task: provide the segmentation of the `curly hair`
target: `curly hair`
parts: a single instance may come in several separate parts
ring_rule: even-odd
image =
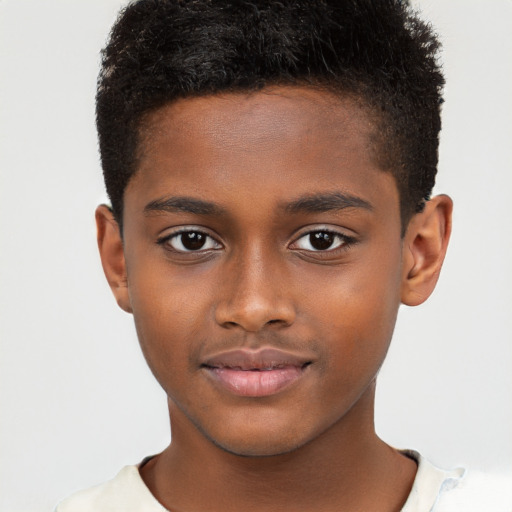
[[[418,18],[406,0],[139,0],[129,4],[119,15],[102,56],[102,65],[98,81],[96,110],[100,152],[106,187],[116,219],[122,223],[124,189],[137,169],[137,150],[143,116],[179,98],[228,92],[256,91],[270,85],[294,85],[325,88],[339,96],[355,95],[368,106],[376,121],[375,150],[380,168],[394,175],[399,190],[402,225],[415,213],[421,211],[431,194],[437,169],[441,103],[444,80],[437,58],[440,45],[430,26]]]

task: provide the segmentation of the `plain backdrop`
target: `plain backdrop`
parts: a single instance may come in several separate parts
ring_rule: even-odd
[[[117,0],[0,0],[0,379],[0,510],[7,512],[51,511],[58,500],[76,490],[108,479],[120,469],[164,448],[169,439],[165,396],[153,380],[139,350],[131,317],[118,309],[104,280],[96,248],[93,212],[97,203],[105,201],[94,126],[94,98],[100,51],[121,3]],[[426,305],[401,309],[393,343],[378,386],[376,423],[379,434],[392,445],[417,449],[443,468],[464,465],[492,472],[512,472],[512,217],[510,203],[512,187],[512,6],[511,0],[423,0],[415,2],[436,27],[444,46],[442,57],[447,78],[437,191],[449,193],[455,201],[454,236],[438,288]]]

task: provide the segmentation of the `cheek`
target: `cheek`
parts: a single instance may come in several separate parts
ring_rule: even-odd
[[[330,326],[341,334],[347,329],[352,330],[355,336],[359,332],[369,334],[374,331],[376,338],[379,332],[392,330],[400,302],[400,266],[396,264],[397,259],[389,255],[386,259],[382,258],[372,260],[361,260],[349,266],[334,268],[329,272],[322,269],[303,283],[302,290],[299,306],[306,316],[317,319],[326,327]]]
[[[210,279],[205,273],[191,267],[173,267],[162,257],[144,258],[139,255],[134,259],[143,263],[131,265],[128,260],[128,281],[132,308],[141,325],[150,324],[146,327],[165,336],[186,327],[190,329],[204,318],[204,312],[208,307],[209,290],[205,285]]]
[[[142,351],[151,369],[162,385],[164,380],[179,378],[180,372],[188,370],[190,353],[196,347],[203,324],[209,316],[204,290],[198,290],[190,284],[186,285],[183,280],[170,275],[168,269],[149,264],[142,269],[131,269],[129,281],[130,297],[136,329]]]
[[[311,280],[310,290],[304,289],[304,296],[310,297],[307,308],[303,309],[307,324],[316,324],[315,331],[324,333],[325,338],[330,340],[329,349],[328,365],[336,365],[353,377],[359,373],[371,373],[371,368],[378,370],[386,354],[393,332],[400,302],[400,267],[397,263],[399,256],[393,251],[385,257],[359,262],[351,267],[334,269],[331,275],[324,279]]]

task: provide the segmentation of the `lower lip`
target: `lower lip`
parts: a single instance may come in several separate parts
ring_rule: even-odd
[[[287,367],[260,371],[252,370],[243,370],[227,368],[207,368],[207,370],[221,385],[234,394],[241,396],[254,397],[262,397],[276,394],[296,381],[303,375],[305,369],[300,367],[292,366]]]

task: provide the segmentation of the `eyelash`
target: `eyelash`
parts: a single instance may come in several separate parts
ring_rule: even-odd
[[[304,233],[288,246],[293,250],[299,251],[317,256],[332,256],[351,247],[357,240],[353,237],[338,232],[331,229],[318,227],[320,228],[310,230]],[[202,229],[198,228],[186,228],[164,236],[158,239],[157,243],[162,246],[167,246],[165,249],[179,254],[200,254],[221,249],[223,247],[221,243]],[[183,244],[183,240],[180,241],[181,248],[172,247],[171,240],[178,240],[183,234],[194,234],[200,237],[205,237],[204,245],[213,243],[217,247],[207,247],[206,249],[201,246],[197,250],[191,249],[187,249]],[[311,237],[315,235],[322,234],[328,236],[318,237],[316,241],[321,243],[329,237],[334,237],[333,243],[339,243],[335,248],[329,247],[325,249],[315,249],[312,245]],[[300,247],[296,248],[292,247],[302,240],[304,240],[310,236],[309,244],[311,249]]]
[[[157,243],[162,246],[169,245],[165,249],[178,253],[184,254],[203,253],[207,251],[217,250],[222,248],[222,244],[213,237],[203,230],[198,228],[189,228],[187,229],[182,229],[171,234],[163,236],[157,240]],[[180,242],[183,249],[177,249],[171,246],[170,242],[173,240],[179,240],[179,237],[185,234],[196,234],[205,237],[205,243],[212,242],[220,247],[208,247],[207,249],[199,248],[198,250],[188,249],[184,248],[183,241]]]
[[[337,254],[341,251],[344,251],[348,249],[357,242],[355,238],[327,228],[318,227],[319,228],[308,231],[297,238],[291,245],[295,245],[300,241],[309,238],[309,244],[312,248],[311,237],[316,234],[323,234],[334,238],[334,243],[339,243],[334,247],[329,247],[324,250],[320,249],[309,249],[299,248],[295,250],[301,250],[307,253],[311,253],[320,256],[324,255],[327,256],[331,256]],[[327,238],[325,237],[317,237],[317,241],[321,242]]]

